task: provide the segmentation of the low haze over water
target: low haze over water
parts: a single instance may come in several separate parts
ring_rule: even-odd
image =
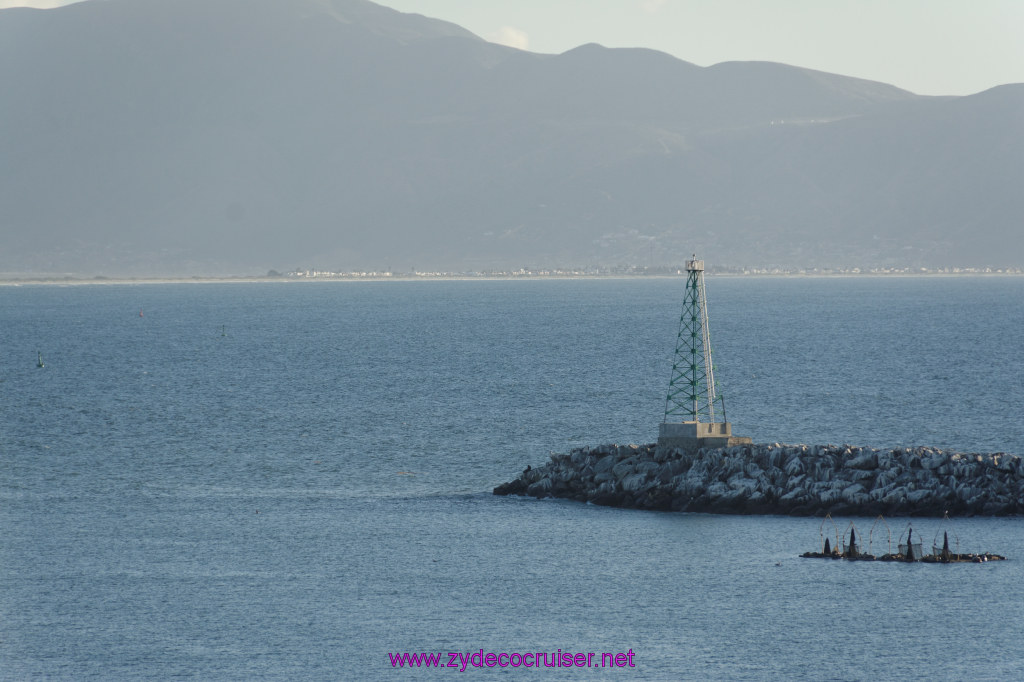
[[[915,519],[913,529],[927,543],[943,528],[967,551],[996,551],[1010,560],[986,565],[910,565],[809,561],[796,556],[819,547],[821,520],[638,512],[566,502],[494,497],[491,488],[573,446],[654,441],[664,405],[684,279],[32,286],[0,286],[0,679],[309,679],[422,678],[428,671],[393,673],[389,652],[634,652],[635,668],[521,670],[540,679],[890,679],[1018,679],[1023,676],[1024,542],[1020,519]],[[919,445],[1024,455],[1023,278],[709,278],[707,286],[716,370],[735,432],[761,442],[847,443],[877,447]],[[884,551],[889,536],[878,525],[870,540]],[[891,518],[893,544],[908,520]],[[865,537],[873,520],[855,519]]]

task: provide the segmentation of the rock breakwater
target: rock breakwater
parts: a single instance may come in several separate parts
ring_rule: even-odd
[[[776,443],[747,445],[690,452],[647,445],[609,445],[575,449],[567,454],[553,454],[545,465],[527,468],[517,479],[494,488],[494,494],[565,498],[607,506],[661,510],[741,514],[836,515],[912,515],[916,516],[971,515],[997,516],[1024,514],[1024,463],[1019,456],[1003,454],[968,454],[925,447],[882,450],[844,445],[784,445]]]

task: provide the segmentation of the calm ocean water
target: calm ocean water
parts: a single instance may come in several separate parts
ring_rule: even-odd
[[[124,285],[0,287],[0,679],[408,679],[514,675],[534,679],[1024,679],[1024,519],[915,520],[913,528],[928,542],[944,527],[967,551],[992,551],[1011,557],[1000,564],[936,566],[819,562],[796,558],[819,543],[820,520],[636,512],[564,502],[493,497],[489,490],[527,466],[575,446],[654,441],[664,404],[684,280],[636,280]],[[759,441],[936,446],[1024,455],[1024,278],[708,278],[708,295],[716,364],[735,431]],[[634,652],[635,668],[608,670],[500,668],[393,671],[388,652],[477,652]],[[908,522],[889,518],[894,543]],[[854,519],[865,536],[873,521]]]

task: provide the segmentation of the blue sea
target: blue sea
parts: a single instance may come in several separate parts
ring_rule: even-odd
[[[907,530],[908,520],[747,517],[630,511],[563,501],[495,497],[490,489],[556,453],[587,444],[653,442],[662,416],[683,293],[683,278],[575,280],[29,285],[0,287],[0,678],[5,680],[537,679],[737,680],[1024,679],[1024,518],[909,519],[926,546],[944,529],[963,552],[992,551],[1010,560],[977,565],[911,565],[798,559],[853,523],[878,553]],[[761,442],[891,446],[918,445],[1024,455],[1024,277],[831,278],[708,278],[707,291],[717,374],[735,432]],[[634,668],[541,667],[393,668],[391,655],[406,653],[521,653],[633,653]]]

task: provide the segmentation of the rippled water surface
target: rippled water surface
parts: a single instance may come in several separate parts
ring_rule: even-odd
[[[679,278],[646,280],[30,286],[0,288],[0,679],[253,679],[359,679],[392,676],[389,651],[634,651],[636,668],[624,671],[476,669],[480,673],[583,680],[604,673],[617,679],[1018,679],[1024,676],[1024,649],[1017,624],[1024,622],[1024,537],[1020,519],[914,520],[914,530],[928,542],[944,528],[967,550],[1009,555],[1008,562],[943,566],[852,563],[798,559],[832,529],[815,519],[651,513],[489,495],[490,488],[574,445],[653,441],[664,404],[683,283]],[[708,279],[715,361],[735,431],[761,441],[936,446],[1024,455],[1023,278]],[[894,540],[908,520],[888,519]],[[871,542],[886,543],[889,535],[878,525]],[[854,520],[865,536],[873,520]]]

